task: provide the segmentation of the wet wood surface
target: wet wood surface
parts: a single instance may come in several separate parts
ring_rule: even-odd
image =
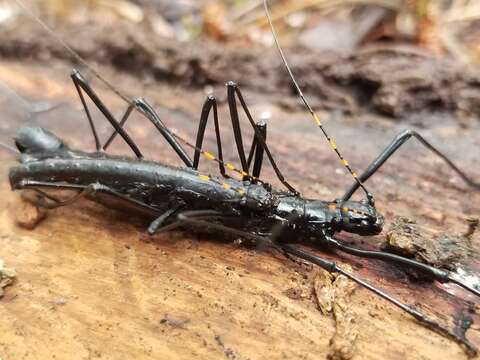
[[[317,269],[298,265],[271,251],[245,248],[222,238],[183,232],[173,232],[150,237],[145,234],[146,222],[86,201],[48,212],[48,217],[33,230],[23,229],[15,223],[21,201],[18,194],[12,193],[6,180],[6,169],[15,162],[1,155],[0,259],[17,270],[17,278],[0,301],[0,355],[1,359],[90,358],[122,359],[141,358],[317,359],[341,356],[341,351],[332,352],[331,340],[337,331],[336,316],[321,313],[314,289],[324,282]],[[368,183],[377,197],[377,206],[389,222],[398,215],[416,219],[426,228],[441,231],[464,231],[466,217],[480,215],[480,194],[471,192],[461,181],[430,154],[412,142]],[[306,196],[331,200],[340,195],[351,182],[305,113],[284,113],[267,94],[244,93],[255,115],[267,111],[272,114],[269,124],[269,140],[273,151],[287,177]],[[353,311],[358,337],[346,342],[352,345],[354,359],[463,359],[468,357],[459,345],[429,330],[364,289],[357,289],[343,304]],[[65,65],[50,66],[1,62],[0,80],[28,99],[46,101],[60,105],[55,110],[32,118],[68,140],[74,148],[93,149],[93,142]],[[393,266],[327,254],[329,258],[351,266],[353,271],[402,299],[449,322],[470,307],[475,324],[466,332],[470,340],[480,346],[479,317],[467,302],[476,300],[454,286],[411,282],[401,270]],[[368,115],[360,115],[353,118],[337,118],[322,114],[328,127],[355,168],[364,168],[396,134],[407,125]],[[148,86],[134,78],[103,69],[105,76],[113,78],[120,87],[148,99],[158,108],[166,124],[193,139],[204,94],[162,85]],[[431,127],[421,130],[474,177],[480,178],[479,165],[480,131],[478,125],[465,129],[449,116],[431,116]],[[180,164],[158,135],[135,119],[129,129],[151,158],[167,163]],[[235,160],[227,110],[223,104],[220,113],[228,157]],[[100,93],[117,115],[125,106],[117,98],[100,87]],[[18,126],[13,120],[23,118],[3,105],[1,121],[9,127]],[[359,246],[374,247],[385,235],[369,238],[347,237]],[[213,149],[214,139],[211,131],[204,148]],[[262,177],[273,180],[273,171],[268,167]],[[202,165],[206,172],[216,172],[215,166]],[[101,132],[104,137],[109,129],[103,125]],[[477,249],[479,238],[472,238]],[[118,145],[113,151],[124,152]]]

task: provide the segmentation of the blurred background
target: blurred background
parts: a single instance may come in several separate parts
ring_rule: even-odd
[[[272,14],[281,37],[286,44],[298,44],[315,49],[348,53],[368,44],[415,45],[439,55],[450,55],[463,62],[480,63],[480,1],[476,0],[276,0],[270,0]],[[61,27],[94,24],[109,28],[123,23],[135,25],[138,31],[150,31],[159,37],[185,41],[203,38],[230,44],[258,44],[264,46],[272,46],[272,38],[268,30],[261,0],[183,0],[177,1],[153,0],[23,0],[26,4],[50,24]],[[13,0],[1,0],[0,5],[0,27],[15,26],[24,16]]]
[[[480,73],[475,69],[480,60],[480,1],[476,0],[269,0],[272,16],[282,44],[287,50],[287,54],[296,76],[316,108],[352,114],[365,110],[400,119],[421,112],[453,111],[463,126],[480,114]],[[46,23],[77,52],[89,62],[135,76],[145,86],[161,83],[218,92],[228,80],[235,80],[252,92],[275,95],[277,104],[285,109],[298,110],[300,105],[276,50],[265,16],[262,0],[184,0],[178,1],[156,0],[21,0],[27,8]],[[72,63],[78,66],[78,61],[24,12],[15,0],[0,0],[0,58],[21,62],[31,60],[47,64]]]

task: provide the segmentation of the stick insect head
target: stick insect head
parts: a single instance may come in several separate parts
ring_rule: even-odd
[[[384,217],[376,211],[375,206],[369,204],[368,200],[356,201],[342,201],[326,202],[318,200],[309,200],[305,203],[304,212],[304,218],[310,233],[314,237],[323,237],[325,234],[330,236],[337,232],[344,231],[357,234],[364,236],[375,235],[379,234],[383,229],[384,221]]]
[[[360,201],[349,201],[336,204],[335,210],[335,215],[332,221],[332,227],[337,231],[344,231],[366,236],[371,235],[376,235],[382,232],[384,223],[384,218],[381,214],[377,212],[376,208],[367,201],[369,200],[364,200]]]

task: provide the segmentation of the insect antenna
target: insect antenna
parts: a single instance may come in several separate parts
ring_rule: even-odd
[[[357,173],[353,170],[349,163],[340,152],[334,138],[329,135],[319,117],[310,105],[302,91],[293,73],[284,53],[280,44],[274,27],[267,0],[264,0],[263,2],[266,15],[272,34],[276,47],[280,55],[284,65],[292,81],[297,92],[303,103],[311,115],[315,123],[321,130],[333,151],[337,154],[341,162],[354,179],[358,185],[365,193],[370,204],[374,206],[374,200],[373,196],[366,188],[358,177]]]

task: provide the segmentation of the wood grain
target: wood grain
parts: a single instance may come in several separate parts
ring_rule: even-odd
[[[0,190],[2,205],[0,209],[0,258],[17,271],[17,279],[0,301],[0,358],[5,359],[133,359],[163,358],[262,359],[322,359],[330,352],[330,340],[336,332],[334,317],[319,312],[312,291],[317,269],[303,268],[270,251],[244,248],[222,239],[182,232],[162,234],[151,238],[146,235],[144,221],[83,201],[71,206],[50,211],[47,218],[32,231],[16,226],[15,209],[20,203],[19,195],[11,192],[6,181],[2,180]],[[379,195],[378,205],[390,221],[393,215],[408,215],[419,219],[429,226],[462,230],[464,214],[479,213],[480,195],[471,193],[446,170],[438,170],[437,162],[427,155],[416,164],[405,161],[419,156],[416,147],[370,183]],[[463,359],[467,356],[459,345],[430,331],[365,290],[358,288],[349,300],[359,331],[353,359]],[[327,147],[319,151],[321,139],[302,114],[282,115],[273,107],[274,116],[279,116],[272,125],[273,151],[280,157],[287,174],[305,194],[318,197],[334,197],[338,186],[345,188],[349,181],[341,178],[338,164],[329,158]],[[65,72],[30,64],[0,63],[0,80],[33,98],[59,101],[77,110],[77,103]],[[430,303],[430,310],[440,313],[451,308],[452,297],[433,284],[412,284],[392,266],[355,261],[347,257],[337,257],[340,263],[353,263],[353,269],[375,283],[411,303]],[[351,161],[362,166],[388,142],[389,136],[397,130],[391,124],[376,120],[363,125],[354,122],[330,123],[340,145],[353,144],[349,150]],[[179,131],[189,131],[194,123],[182,113],[197,117],[203,95],[194,95],[188,100],[177,97],[178,92],[168,92],[161,87],[146,90],[146,95],[161,104],[169,102],[171,121]],[[63,124],[63,133],[72,135],[75,144],[84,146],[86,138],[66,116],[75,117],[74,112],[60,112],[51,124]],[[149,135],[139,128],[137,134],[146,148],[163,147],[158,140],[148,142]],[[480,345],[480,333],[473,327],[466,335]],[[443,288],[463,298],[472,299],[459,289]],[[13,162],[2,157],[2,175]],[[111,97],[105,95],[116,111],[123,107]],[[262,98],[253,104],[254,109],[261,109],[267,98]],[[462,165],[470,165],[474,155],[459,159]],[[157,150],[156,155],[170,161],[172,156]],[[430,134],[454,131],[448,125]],[[428,176],[440,172],[447,180]],[[465,143],[455,145],[460,149],[468,147],[469,139]],[[133,80],[126,77],[121,80],[124,86]],[[423,170],[423,176],[410,171]],[[479,175],[477,167],[471,171]],[[264,176],[272,176],[269,169]]]

